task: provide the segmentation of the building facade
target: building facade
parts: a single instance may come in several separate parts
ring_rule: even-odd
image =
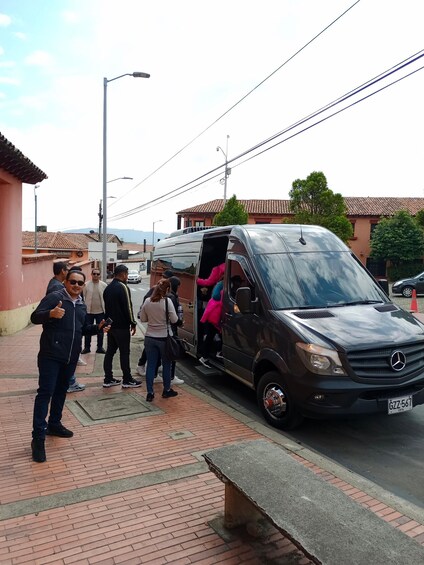
[[[375,276],[385,277],[386,266],[384,261],[376,261],[370,258],[370,243],[375,227],[383,217],[390,217],[400,210],[406,210],[414,217],[419,210],[424,209],[424,198],[367,197],[344,197],[347,210],[347,216],[353,227],[353,235],[347,243],[358,258]],[[288,218],[293,218],[293,214],[290,209],[290,200],[237,200],[243,205],[249,217],[248,224],[280,223]],[[212,226],[214,217],[218,213],[222,211],[224,204],[222,199],[216,199],[178,212],[177,228],[191,227]]]

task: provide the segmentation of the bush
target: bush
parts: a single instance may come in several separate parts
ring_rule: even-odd
[[[389,281],[394,282],[401,279],[408,278],[412,277],[418,274],[424,270],[423,261],[412,261],[400,264],[396,266],[391,266],[387,268],[387,273]]]

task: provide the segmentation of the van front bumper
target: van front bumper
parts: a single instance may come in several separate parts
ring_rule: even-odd
[[[380,387],[364,388],[363,386],[356,388],[347,388],[336,390],[333,388],[324,387],[308,391],[307,397],[303,394],[300,400],[295,393],[296,403],[303,416],[316,418],[334,416],[344,416],[379,413],[388,413],[388,404],[390,400],[407,396],[411,396],[413,407],[424,404],[424,382],[412,384],[401,387]]]

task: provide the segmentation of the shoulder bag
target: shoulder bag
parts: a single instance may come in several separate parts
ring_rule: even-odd
[[[168,299],[169,298],[165,297],[166,323],[167,331],[167,335],[165,345],[165,354],[169,361],[175,361],[181,358],[185,355],[186,351],[183,340],[182,340],[176,336],[171,335],[169,332],[169,318],[168,303]]]

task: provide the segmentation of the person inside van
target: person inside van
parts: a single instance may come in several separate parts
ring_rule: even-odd
[[[205,367],[210,368],[209,359],[212,353],[214,341],[216,337],[220,337],[221,331],[221,319],[223,304],[222,300],[223,296],[223,273],[221,279],[214,287],[212,292],[212,296],[208,302],[200,322],[205,325],[204,337],[201,343],[200,349],[202,354],[199,360]],[[222,351],[221,353],[222,343],[219,339],[220,344],[219,348],[215,355],[218,359],[222,359]]]

